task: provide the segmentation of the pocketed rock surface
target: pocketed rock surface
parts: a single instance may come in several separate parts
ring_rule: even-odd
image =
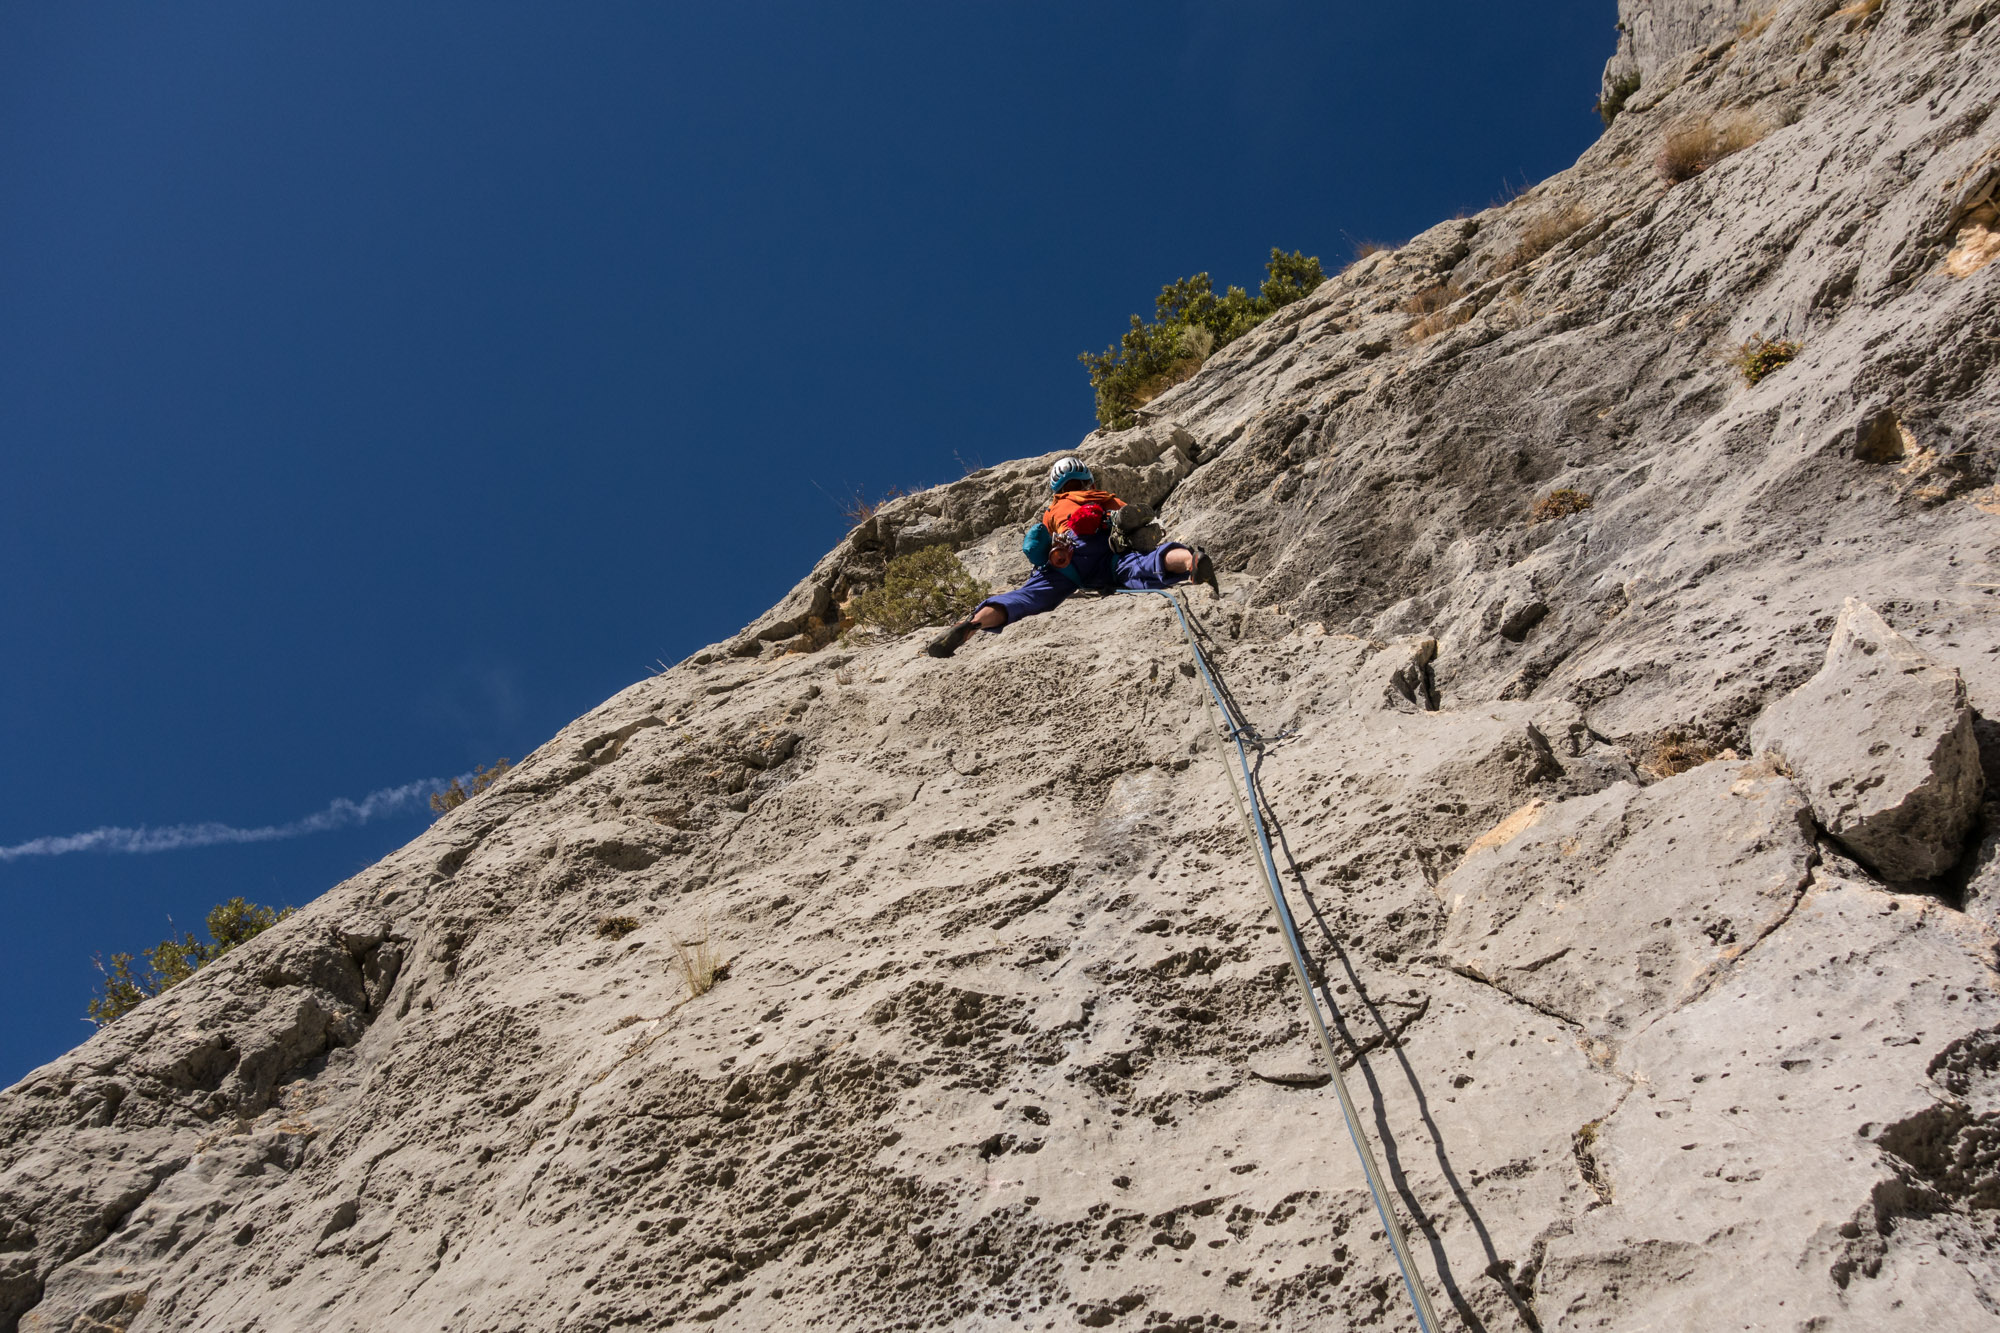
[[[1191,596],[1229,686],[1272,745],[1260,767],[1318,972],[1339,1012],[1343,1060],[1445,1325],[1472,1329],[1963,1329],[2000,1321],[2000,855],[1992,804],[1931,879],[1886,881],[1826,836],[1801,777],[1751,745],[1755,719],[1818,673],[1849,597],[1962,682],[1988,778],[2000,680],[1995,465],[2000,319],[1991,202],[2000,168],[2000,2],[1789,3],[1744,37],[1728,5],[1653,0],[1638,92],[1579,164],[1512,201],[1363,260],[1221,353],[1127,429],[1079,446],[1108,484],[1217,557],[1225,597]],[[1220,764],[1217,731],[1162,598],[1083,599],[935,662],[910,638],[834,640],[840,606],[898,552],[949,542],[983,578],[1011,582],[1048,453],[886,505],[745,632],[615,696],[408,846],[0,1095],[0,1330],[1322,1329],[1415,1327],[1296,997]],[[1754,117],[1763,139],[1671,188],[1653,168],[1669,130],[1702,115]],[[1725,360],[1752,333],[1799,342],[1798,357],[1750,387]],[[675,943],[705,938],[728,972],[695,998],[673,970]],[[1423,339],[1402,303],[1446,279],[1466,293]],[[1531,524],[1532,502],[1559,487],[1591,496],[1583,511]],[[1578,225],[1538,254],[1522,238],[1558,212]]]

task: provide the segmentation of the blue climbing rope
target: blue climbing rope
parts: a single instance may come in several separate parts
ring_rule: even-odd
[[[1245,796],[1236,800],[1254,834],[1271,905],[1284,937],[1293,972],[1329,1068],[1345,1122],[1422,1333],[1435,1333],[1438,1327],[1427,1290],[1419,1279],[1404,1233],[1392,1210],[1381,1172],[1341,1072],[1336,1053],[1311,982],[1305,949],[1283,888],[1259,802],[1254,767],[1247,753],[1252,746],[1261,750],[1267,742],[1243,717],[1217,681],[1206,653],[1199,642],[1182,598],[1169,589],[1120,589],[1131,595],[1156,594],[1165,597],[1174,608],[1198,671],[1224,723],[1225,733],[1234,747]]]

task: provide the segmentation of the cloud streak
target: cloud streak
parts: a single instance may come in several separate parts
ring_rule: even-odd
[[[147,854],[209,846],[279,841],[363,824],[379,819],[424,809],[430,793],[446,787],[446,781],[428,779],[372,792],[357,801],[338,797],[323,810],[285,824],[243,828],[215,822],[134,828],[109,826],[70,835],[38,838],[0,849],[0,862],[84,852]]]

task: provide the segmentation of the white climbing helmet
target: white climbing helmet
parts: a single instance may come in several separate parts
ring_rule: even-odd
[[[1066,457],[1059,460],[1052,466],[1048,478],[1048,489],[1052,494],[1058,491],[1062,485],[1069,481],[1079,479],[1087,481],[1094,480],[1093,474],[1085,464],[1075,457]]]

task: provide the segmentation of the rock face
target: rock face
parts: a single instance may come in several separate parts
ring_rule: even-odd
[[[1760,716],[1752,730],[1752,746],[1776,754],[1802,782],[1818,823],[1868,868],[1890,880],[1917,880],[1944,874],[1960,862],[1984,792],[1984,778],[1964,683],[1958,671],[1932,661],[1861,602],[1850,598],[1842,609],[1821,672]]]
[[[1603,82],[1607,93],[1621,77],[1638,74],[1643,82],[1657,78],[1684,53],[1726,39],[1739,28],[1771,12],[1776,6],[1769,0],[1618,0],[1617,49],[1607,65]]]
[[[1217,556],[1227,597],[1191,599],[1229,688],[1271,743],[1259,772],[1347,1070],[1441,1315],[1458,1329],[1957,1329],[2000,1319],[2000,1011],[1992,837],[1934,893],[1910,892],[1827,837],[1810,770],[1748,759],[1753,721],[1819,673],[1847,598],[1861,598],[1986,712],[2000,696],[1994,422],[2000,419],[2000,265],[1961,263],[2000,170],[2000,12],[1990,0],[1891,0],[1880,7],[1785,4],[1762,29],[1665,40],[1624,112],[1576,166],[1508,203],[1358,262],[1150,404],[1140,425],[1078,447],[1111,485]],[[1160,598],[1081,599],[933,662],[909,639],[838,641],[839,607],[897,552],[948,543],[984,578],[1012,581],[1048,454],[885,505],[745,633],[618,694],[408,846],[0,1095],[0,1327],[37,1330],[1156,1329],[1414,1327],[1297,999],[1223,773],[1205,695]],[[1763,140],[1672,187],[1652,167],[1670,131],[1700,117],[1749,116]],[[1800,343],[1797,358],[1748,386],[1727,359],[1753,333]],[[1875,772],[1935,767],[1936,737],[1883,733]],[[692,996],[673,960],[700,947],[728,961],[714,989]],[[1403,306],[1446,282],[1463,295],[1421,327]]]
[[[1439,887],[1449,917],[1438,947],[1454,970],[1494,985],[1608,1043],[1625,1041],[1703,992],[1733,961],[1791,915],[1817,861],[1811,821],[1795,788],[1766,767],[1712,762],[1642,790],[1622,782],[1595,796],[1526,808],[1473,848]]]

